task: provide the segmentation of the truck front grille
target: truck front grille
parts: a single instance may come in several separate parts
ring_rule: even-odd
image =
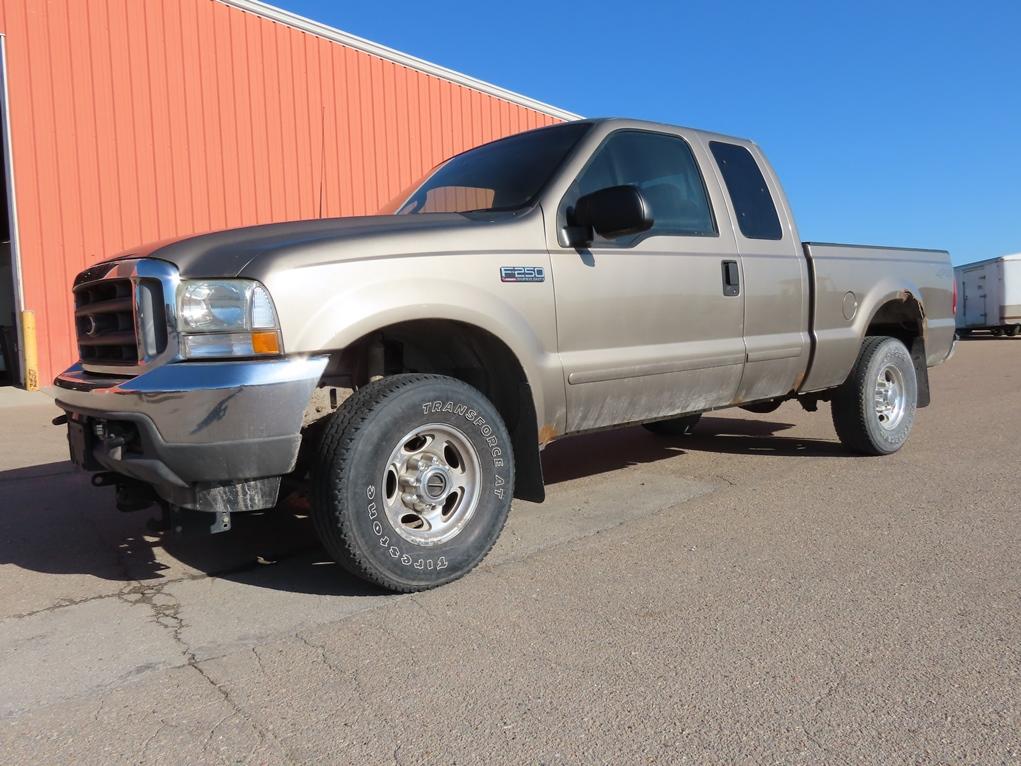
[[[74,288],[76,333],[80,358],[84,366],[94,365],[133,367],[165,350],[167,341],[166,324],[162,319],[162,285],[155,279],[107,278],[79,285]]]
[[[130,279],[109,279],[78,287],[75,291],[75,319],[79,352],[82,363],[124,365],[136,365],[139,359],[134,316],[133,286]]]

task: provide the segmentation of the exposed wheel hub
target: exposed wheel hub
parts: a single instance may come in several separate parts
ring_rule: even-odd
[[[430,424],[416,429],[405,436],[392,451],[383,478],[384,499],[388,519],[396,531],[407,540],[420,545],[433,545],[450,539],[458,534],[473,514],[479,501],[481,473],[477,451],[465,434],[453,427],[440,424]]]
[[[445,465],[437,455],[430,453],[425,453],[407,460],[404,471],[400,478],[400,486],[403,491],[401,499],[406,506],[419,512],[430,510],[442,505],[448,495],[448,489],[454,486],[449,466]]]
[[[898,427],[903,419],[907,406],[907,389],[903,374],[899,368],[892,364],[888,364],[881,368],[877,377],[874,392],[874,406],[879,423],[884,429],[893,430]]]

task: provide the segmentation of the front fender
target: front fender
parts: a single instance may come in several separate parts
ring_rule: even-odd
[[[273,274],[266,281],[279,313],[287,353],[308,353],[343,349],[360,338],[394,323],[428,319],[451,320],[479,327],[500,339],[517,358],[531,387],[539,430],[562,432],[566,418],[562,369],[556,349],[553,283],[500,283],[498,266],[492,257],[451,255],[441,259],[424,256],[379,260],[353,261],[300,268]]]

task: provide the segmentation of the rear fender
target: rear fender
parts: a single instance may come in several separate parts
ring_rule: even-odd
[[[863,342],[878,313],[888,304],[904,304],[917,307],[920,336],[924,350],[927,332],[924,307],[921,301],[921,292],[917,286],[909,281],[883,278],[863,295],[848,298],[844,289],[822,289],[817,297],[817,304],[814,309],[812,335],[815,348],[811,368],[801,389],[802,393],[822,390],[839,386],[847,379],[857,358]]]

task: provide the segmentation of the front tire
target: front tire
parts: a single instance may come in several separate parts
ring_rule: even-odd
[[[480,391],[456,379],[436,375],[400,374],[368,384],[351,396],[326,427],[313,471],[312,519],[320,541],[335,560],[351,573],[391,591],[412,592],[435,587],[461,577],[475,567],[491,549],[505,523],[513,495],[514,469],[510,438],[498,411]]]
[[[850,450],[867,455],[885,455],[899,450],[906,441],[912,427],[917,405],[917,381],[914,365],[908,350],[899,339],[881,336],[871,336],[866,338],[850,376],[835,392],[832,402],[832,417],[840,441]]]
[[[1012,338],[1018,336],[1019,332],[1021,332],[1021,325],[1017,324],[1013,324],[1015,325],[1010,325],[1005,328],[1005,335]]]

